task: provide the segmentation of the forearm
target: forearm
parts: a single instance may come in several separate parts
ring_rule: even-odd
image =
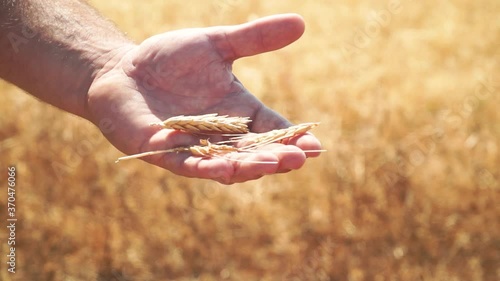
[[[104,19],[92,8],[78,0],[24,0],[20,1],[6,0],[0,0],[0,77],[16,85],[42,100],[62,109],[87,118],[86,108],[87,92],[94,78],[103,67],[122,49],[132,45],[121,32],[117,30],[113,24]]]

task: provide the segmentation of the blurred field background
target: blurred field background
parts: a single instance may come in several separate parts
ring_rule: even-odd
[[[299,41],[283,50],[237,61],[234,70],[238,77],[256,96],[294,122],[322,122],[314,131],[328,151],[315,159],[310,159],[302,169],[283,175],[269,176],[249,183],[225,186],[206,181],[182,178],[139,161],[114,164],[114,160],[122,154],[110,145],[90,123],[42,103],[8,84],[1,82],[0,126],[1,214],[6,219],[6,171],[9,164],[18,168],[17,207],[18,216],[17,241],[17,274],[7,274],[6,258],[8,234],[4,226],[0,232],[0,280],[236,280],[500,280],[500,96],[499,92],[500,4],[497,0],[465,1],[242,1],[238,0],[186,1],[92,0],[92,4],[137,42],[157,33],[182,28],[242,23],[266,15],[289,12],[300,13],[306,20],[306,33]]]

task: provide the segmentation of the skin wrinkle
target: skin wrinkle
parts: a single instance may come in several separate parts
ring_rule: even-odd
[[[275,155],[269,152],[267,152],[261,153],[263,152],[259,153],[252,154],[249,160],[256,161],[276,162],[278,159]],[[279,164],[273,164],[262,164],[265,166],[260,166],[266,170],[254,175],[256,176],[253,179],[259,178],[266,174],[271,174],[276,173],[277,169],[278,171]],[[237,163],[236,168],[236,172],[239,172],[241,168],[241,170],[252,170],[250,169],[244,169],[248,167],[244,167],[246,166],[251,167],[259,164],[252,163],[238,162]]]
[[[234,60],[237,56],[236,57],[236,52],[230,42],[227,35],[227,28],[220,28],[217,33],[211,34],[204,34],[207,36],[208,40],[212,46],[213,49],[217,51],[222,61],[230,62],[230,66]]]
[[[234,75],[223,66],[221,66],[222,70],[220,74],[217,74],[217,72],[213,72],[209,73],[209,77],[207,79],[209,84],[216,84],[218,88],[221,88],[221,95],[227,96],[229,94],[223,94],[226,92],[230,89],[231,89],[234,82],[234,79]],[[207,66],[208,68],[213,67],[217,69],[217,64],[220,64],[215,59],[212,61],[208,62]],[[227,76],[233,78],[233,79],[229,80],[226,83],[225,79],[220,79],[225,77]],[[223,81],[225,82],[219,82],[219,81]]]
[[[109,69],[108,65],[118,56],[123,52],[124,52],[131,49],[133,47],[129,46],[125,46],[118,49],[116,50],[114,55],[109,57],[104,64],[104,66],[100,69],[98,69],[95,73],[94,79],[99,79],[102,75],[106,74]],[[93,114],[89,108],[89,99],[88,90],[85,94],[84,101],[84,111],[87,116],[93,116]],[[132,89],[135,89],[135,87],[131,86],[133,84],[129,83],[125,83],[123,84]],[[125,73],[125,69],[121,69],[122,73]],[[97,126],[100,124],[96,124]]]
[[[216,180],[222,183],[228,184],[235,173],[235,169],[233,165],[229,163],[228,164],[226,159],[226,162],[226,169],[216,169],[208,172],[210,173],[214,173],[209,176],[213,179],[217,179]],[[225,159],[221,159],[221,160],[225,160]]]

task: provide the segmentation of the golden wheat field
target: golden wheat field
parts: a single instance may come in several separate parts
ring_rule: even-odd
[[[240,0],[184,1],[92,0],[91,4],[137,42],[155,34],[181,28],[236,24],[267,15],[293,12],[304,16],[307,30],[302,38],[282,50],[236,61],[233,70],[239,78],[257,97],[295,123],[322,122],[312,132],[320,139],[327,152],[307,161],[303,168],[286,174],[267,176],[259,180],[227,186],[208,181],[183,178],[138,160],[115,164],[115,159],[124,155],[109,144],[92,124],[41,102],[6,83],[1,82],[0,127],[0,215],[0,280],[142,280],[347,280],[351,281],[470,280],[500,280],[500,4],[497,0],[415,1],[404,0],[314,1],[244,1]],[[8,273],[7,170],[12,164],[17,168],[16,218],[16,274]]]

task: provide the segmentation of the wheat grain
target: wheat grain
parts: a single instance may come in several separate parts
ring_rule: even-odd
[[[220,144],[213,144],[211,143],[207,140],[202,139],[201,141],[200,139],[200,145],[194,146],[189,147],[189,151],[195,156],[207,157],[225,155],[225,154],[238,151],[238,148],[237,148],[233,146]]]
[[[216,114],[205,114],[207,115],[193,116],[176,116],[159,123],[152,123],[151,126],[159,126],[163,128],[179,130],[190,133],[224,133],[235,134],[248,133],[248,128],[247,123],[252,121],[247,117],[230,117],[226,115],[220,116]]]

